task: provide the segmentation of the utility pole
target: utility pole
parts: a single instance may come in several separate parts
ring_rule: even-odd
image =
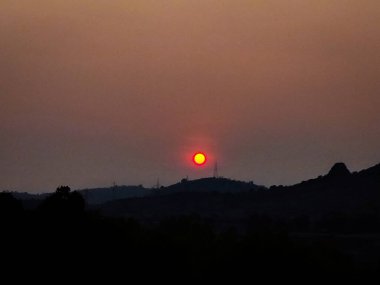
[[[213,172],[213,176],[214,178],[218,178],[219,177],[218,172],[218,168],[217,161],[215,161],[214,169]]]
[[[157,178],[157,181],[155,187],[157,189],[161,188],[160,187],[160,183],[159,178]]]

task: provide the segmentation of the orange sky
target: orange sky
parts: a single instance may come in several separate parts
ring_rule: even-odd
[[[163,184],[173,183],[188,175],[190,179],[212,175],[212,161],[218,160],[220,174],[226,177],[248,180],[265,185],[294,183],[326,172],[335,161],[343,161],[354,171],[380,162],[380,2],[376,0],[286,0],[282,1],[258,0],[150,0],[80,0],[41,0],[27,1],[1,0],[0,8],[0,190],[37,191],[53,191],[60,183],[76,188],[108,186],[114,181],[119,184],[142,184],[149,187],[156,183],[158,176]],[[191,164],[191,155],[199,149],[209,153],[208,167],[196,168]]]

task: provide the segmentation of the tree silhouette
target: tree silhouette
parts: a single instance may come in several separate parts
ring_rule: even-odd
[[[52,195],[45,199],[45,201],[41,204],[40,209],[43,212],[47,212],[55,217],[68,218],[74,218],[80,215],[84,212],[85,205],[85,201],[81,194],[76,191],[71,192],[70,186],[59,186],[56,190]]]

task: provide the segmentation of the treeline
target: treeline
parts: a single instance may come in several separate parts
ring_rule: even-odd
[[[262,216],[250,219],[251,223],[243,233],[232,227],[222,231],[216,231],[211,224],[194,215],[165,219],[156,225],[148,226],[142,225],[134,219],[106,218],[96,212],[86,211],[83,196],[66,186],[61,186],[36,209],[31,211],[25,211],[20,202],[7,193],[0,193],[0,212],[2,257],[6,262],[8,268],[20,271],[32,268],[36,272],[49,271],[61,274],[86,274],[92,277],[104,274],[108,276],[123,276],[128,280],[133,277],[155,280],[165,278],[186,281],[209,280],[255,280],[259,277],[264,277],[269,280],[275,277],[316,278],[328,275],[343,276],[359,276],[375,273],[380,268],[378,262],[367,268],[359,266],[333,242],[326,240],[297,240],[290,237],[286,227]]]

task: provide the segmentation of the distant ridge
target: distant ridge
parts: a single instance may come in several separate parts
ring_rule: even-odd
[[[257,185],[252,182],[246,182],[220,177],[216,178],[212,177],[198,179],[194,180],[182,179],[182,181],[166,187],[154,188],[146,188],[140,185],[136,186],[115,186],[103,188],[98,188],[77,190],[85,199],[89,205],[99,205],[118,200],[137,198],[164,196],[183,193],[206,194],[208,193],[233,194],[239,195],[245,193],[266,192],[271,193],[280,191],[284,197],[299,195],[303,197],[310,197],[315,196],[316,201],[321,201],[326,198],[330,200],[326,202],[331,204],[331,201],[342,199],[342,192],[345,196],[344,199],[350,199],[353,204],[355,203],[354,199],[363,200],[364,196],[372,196],[379,192],[373,189],[380,189],[380,164],[358,172],[351,173],[344,163],[340,162],[333,165],[330,171],[325,175],[290,186],[275,185],[267,189],[266,187]],[[14,197],[27,202],[30,207],[34,207],[43,199],[44,199],[52,193],[35,194],[15,192],[11,192]]]
[[[180,182],[163,188],[155,192],[162,195],[165,194],[169,194],[185,192],[207,192],[230,193],[237,193],[241,192],[254,191],[260,189],[267,189],[263,186],[259,186],[251,182],[246,182],[220,177],[217,178],[213,177],[207,177],[209,178],[204,178],[193,180],[184,179]]]
[[[77,190],[89,204],[101,204],[109,201],[134,197],[142,197],[148,195],[152,193],[152,189],[141,186],[124,186],[126,185],[119,186],[114,186],[110,187],[96,188],[83,189]],[[22,200],[43,200],[53,193],[34,194],[25,192],[9,192],[16,198]]]
[[[263,186],[259,186],[251,182],[244,182],[221,177],[219,178],[210,177],[193,180],[182,179],[182,181],[166,187],[162,186],[158,189],[154,188],[146,188],[140,185],[136,186],[117,186],[76,190],[81,194],[88,204],[96,205],[116,200],[132,198],[137,198],[161,195],[167,195],[175,193],[188,192],[210,192],[231,193],[235,193],[258,190],[259,189],[267,189]],[[26,201],[32,201],[29,203],[31,207],[52,194],[53,193],[34,194],[23,192],[11,192],[15,198]]]
[[[137,186],[116,186],[102,188],[98,188],[78,190],[78,191],[85,199],[88,204],[101,204],[110,201],[135,197],[143,197],[148,195],[152,193],[152,189],[145,188],[141,185]]]
[[[252,185],[248,187],[248,183],[207,178],[191,181],[183,181],[160,190],[155,195],[151,195],[141,198],[134,198],[108,202],[98,207],[106,215],[114,216],[133,217],[143,221],[156,221],[166,217],[196,214],[207,219],[214,220],[216,224],[230,223],[236,225],[243,222],[251,216],[260,215],[265,215],[278,219],[291,219],[306,216],[315,222],[331,215],[351,216],[380,215],[380,164],[359,172],[351,173],[343,163],[338,163],[333,166],[329,172],[325,175],[290,186],[272,186],[268,189]],[[212,191],[219,187],[219,191]]]

